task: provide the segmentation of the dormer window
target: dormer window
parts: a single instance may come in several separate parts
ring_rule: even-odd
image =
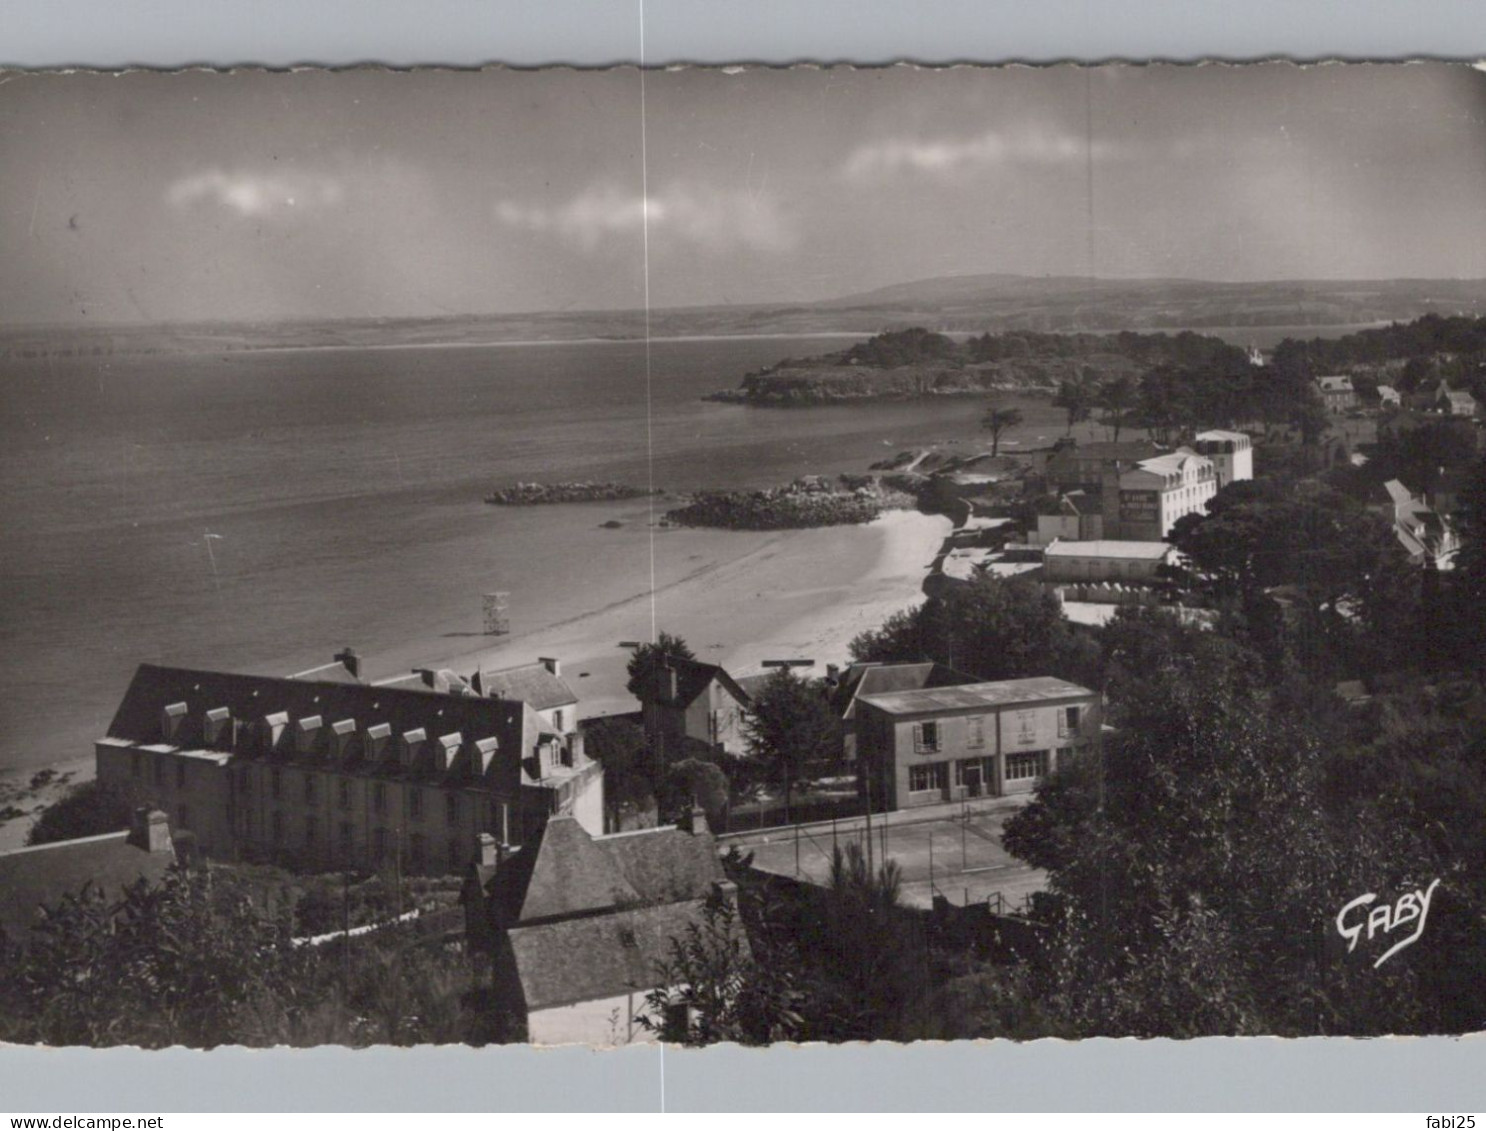
[[[176,702],[164,707],[161,714],[161,730],[162,740],[167,743],[175,743],[188,710],[187,704],[183,702]]]
[[[426,745],[426,731],[422,728],[416,728],[405,732],[399,736],[398,747],[398,762],[402,767],[411,769],[416,768]]]
[[[351,718],[335,722],[329,726],[327,736],[327,751],[331,759],[338,763],[344,762],[348,757],[350,743],[356,731],[356,723]]]
[[[322,727],[322,718],[318,714],[297,720],[294,734],[296,752],[303,755],[311,754],[315,751]]]
[[[278,749],[283,735],[289,724],[289,718],[287,712],[278,712],[264,716],[259,722],[259,735],[260,749],[265,753],[271,753]]]
[[[231,711],[224,706],[207,711],[204,717],[203,732],[204,744],[210,747],[226,744],[232,739]]]
[[[391,729],[389,724],[384,723],[368,727],[364,737],[364,753],[368,762],[373,764],[378,763],[388,755],[391,736]]]

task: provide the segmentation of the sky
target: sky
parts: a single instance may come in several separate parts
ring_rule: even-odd
[[[1252,280],[1486,276],[1486,75],[1463,65],[1272,66],[669,70],[547,70],[44,74],[0,75],[0,323],[180,322],[422,316],[629,308],[653,306],[809,302],[925,277],[981,273]]]

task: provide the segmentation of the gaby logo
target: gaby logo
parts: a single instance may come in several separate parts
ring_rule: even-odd
[[[1385,941],[1400,929],[1416,923],[1410,934],[1394,942],[1373,964],[1376,969],[1393,956],[1417,941],[1424,931],[1433,895],[1440,881],[1437,877],[1426,889],[1406,892],[1393,904],[1381,904],[1364,913],[1364,909],[1375,903],[1378,897],[1375,893],[1368,893],[1348,902],[1334,919],[1339,935],[1347,941],[1347,953],[1353,953],[1365,929],[1368,942],[1381,933]]]

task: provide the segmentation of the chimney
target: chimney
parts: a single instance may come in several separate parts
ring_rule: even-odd
[[[826,676],[828,681],[834,682],[839,679],[841,670],[838,664],[827,664],[826,669]]]
[[[694,835],[704,835],[710,832],[709,826],[705,811],[700,805],[694,803],[690,811],[683,819],[681,826],[684,830]]]
[[[168,853],[173,851],[173,847],[167,814],[159,810],[142,807],[133,811],[128,842],[133,845],[150,853]]]
[[[478,853],[480,866],[485,867],[497,866],[502,862],[503,854],[502,848],[497,839],[492,833],[485,832],[478,835]]]
[[[557,658],[547,657],[539,657],[539,662],[554,676],[560,677],[561,673],[561,666],[560,662]]]
[[[342,663],[350,675],[355,679],[360,679],[360,660],[356,652],[349,646],[333,656],[333,660]]]
[[[713,896],[720,902],[727,904],[736,904],[738,892],[738,886],[734,881],[725,879],[713,882]]]

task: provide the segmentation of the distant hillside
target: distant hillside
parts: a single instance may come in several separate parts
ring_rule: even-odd
[[[919,325],[950,332],[1025,331],[1051,332],[1355,325],[1414,319],[1428,313],[1486,315],[1486,280],[1295,281],[1228,283],[1175,279],[1103,279],[985,274],[926,279],[816,302],[660,309],[650,314],[652,336],[807,334],[832,331],[869,334]],[[0,358],[103,357],[119,354],[202,352],[270,348],[352,348],[592,339],[634,340],[644,335],[645,318],[638,311],[568,311],[543,313],[422,318],[375,318],[309,323],[248,324],[229,322],[163,326],[31,326],[0,329]]]

